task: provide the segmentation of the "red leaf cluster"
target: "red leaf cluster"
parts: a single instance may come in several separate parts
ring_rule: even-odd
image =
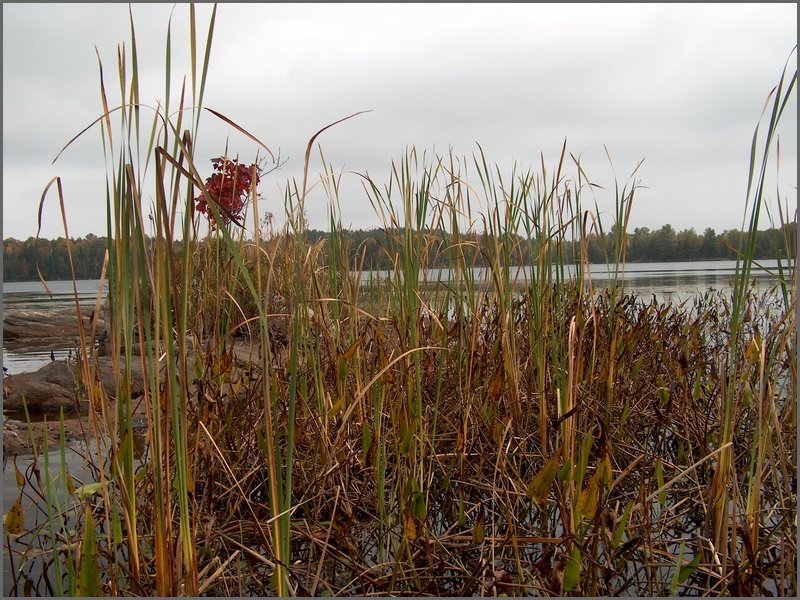
[[[251,187],[253,173],[255,172],[255,182],[256,186],[260,181],[261,169],[255,164],[248,166],[239,163],[237,159],[219,157],[211,160],[215,173],[206,180],[206,188],[213,201],[219,206],[222,219],[226,225],[232,220],[236,220],[243,210],[247,196]],[[206,215],[213,224],[209,209],[207,196],[201,193],[195,200],[197,211]]]

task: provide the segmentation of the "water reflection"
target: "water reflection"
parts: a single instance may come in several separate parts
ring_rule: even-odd
[[[3,513],[7,513],[19,497],[23,509],[25,534],[3,548],[3,596],[22,596],[24,579],[30,580],[34,589],[43,590],[42,560],[24,560],[21,554],[29,544],[33,548],[48,547],[37,538],[48,535],[48,529],[42,526],[46,523],[47,515],[41,510],[41,501],[30,482],[36,480],[35,470],[39,470],[44,478],[45,459],[52,477],[62,472],[60,450],[51,450],[46,456],[42,453],[36,461],[32,455],[20,455],[12,461],[4,457],[3,472]],[[96,480],[96,472],[87,461],[85,444],[79,440],[67,446],[64,455],[65,467],[71,475],[76,487]],[[54,490],[63,509],[81,502],[76,498],[71,498],[65,485],[58,484]],[[76,511],[64,510],[61,515],[68,520],[65,524],[67,530],[74,529],[75,523],[70,520]],[[17,486],[15,465],[27,480],[23,488]],[[48,561],[47,578],[52,582],[56,577],[54,564]],[[24,424],[19,423],[15,434],[27,435]],[[20,587],[15,589],[15,579]]]

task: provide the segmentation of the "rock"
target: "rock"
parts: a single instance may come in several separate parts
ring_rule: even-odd
[[[3,334],[4,340],[11,348],[18,344],[41,346],[52,345],[55,340],[64,346],[64,340],[71,339],[78,340],[79,332],[76,313],[74,308],[52,311],[20,310],[3,317]],[[83,324],[88,337],[92,323],[93,309],[86,306],[82,311]],[[98,333],[104,329],[105,324],[101,313],[96,320],[96,329]]]
[[[3,333],[5,346],[11,350],[42,348],[79,348],[79,331],[75,309],[70,308],[53,311],[18,310],[3,319]],[[82,307],[83,324],[87,343],[90,347],[96,347],[100,356],[111,356],[113,350],[106,318],[108,312],[106,300],[95,316],[94,307]],[[140,355],[138,333],[135,328],[131,354],[135,356]],[[93,322],[95,329],[95,339],[90,339]],[[120,352],[124,352],[120,345]]]
[[[269,304],[269,312],[270,316],[267,317],[267,325],[270,339],[277,344],[284,346],[288,344],[289,337],[289,327],[291,310],[285,298],[281,295],[276,295]]]
[[[75,412],[80,406],[80,412],[86,412],[86,395],[84,387],[78,384],[78,364],[72,360],[62,360],[49,363],[35,372],[12,375],[5,378],[3,408],[14,412],[23,411],[23,397],[30,413],[46,413],[58,414],[61,408],[66,412]],[[110,357],[100,357],[98,361],[98,373],[100,381],[106,394],[113,398],[116,394],[116,382]],[[143,379],[141,367],[134,361],[131,366],[132,390],[134,396],[141,394],[143,390]]]

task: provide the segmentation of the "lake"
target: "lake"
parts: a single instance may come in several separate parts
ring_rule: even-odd
[[[730,289],[736,266],[736,261],[699,261],[693,262],[631,263],[626,265],[623,279],[626,290],[637,294],[647,302],[655,296],[658,301],[681,302],[696,294]],[[72,281],[48,282],[53,298],[48,296],[40,282],[9,282],[3,284],[3,316],[22,310],[51,310],[74,308],[74,295]],[[50,351],[58,359],[65,358],[72,349],[74,340],[65,340],[61,346],[49,348],[34,347],[8,348],[4,339],[3,350],[3,364],[12,373],[16,373],[36,370],[50,360]],[[777,260],[765,260],[754,266],[752,274],[758,288],[765,290],[777,285]],[[100,280],[78,280],[76,286],[79,300],[82,306],[90,306],[95,302]],[[603,264],[595,264],[590,267],[593,282],[600,288],[608,284],[613,267]],[[450,272],[446,269],[430,270],[426,273],[428,281],[448,281]],[[391,274],[387,271],[376,271],[363,274],[362,281],[367,282],[371,278],[382,280]],[[529,267],[519,267],[519,277],[522,281],[532,273]],[[474,273],[477,280],[482,279],[484,268],[475,268]],[[107,282],[103,288],[103,295],[107,290]],[[568,267],[571,275],[575,269]]]
[[[3,318],[20,311],[44,311],[71,310],[75,309],[73,285],[71,281],[62,281],[48,282],[52,297],[47,294],[41,282],[3,282]],[[72,349],[74,340],[65,340],[62,345],[51,347],[18,347],[10,348],[4,336],[3,341],[3,365],[12,373],[35,371],[50,360],[50,351],[58,359],[66,358]],[[93,306],[101,280],[77,280],[75,285],[81,306]],[[104,283],[102,290],[103,298],[107,292],[107,283]]]

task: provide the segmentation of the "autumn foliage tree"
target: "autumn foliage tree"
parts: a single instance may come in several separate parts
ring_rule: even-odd
[[[205,185],[208,195],[201,193],[195,200],[197,211],[207,216],[212,227],[216,225],[216,221],[213,217],[209,207],[209,201],[213,202],[219,211],[221,219],[226,226],[232,221],[241,226],[240,218],[245,206],[245,202],[253,184],[258,185],[261,175],[261,168],[255,163],[248,166],[239,163],[238,159],[231,159],[227,157],[219,157],[211,160],[215,172],[206,180]]]

